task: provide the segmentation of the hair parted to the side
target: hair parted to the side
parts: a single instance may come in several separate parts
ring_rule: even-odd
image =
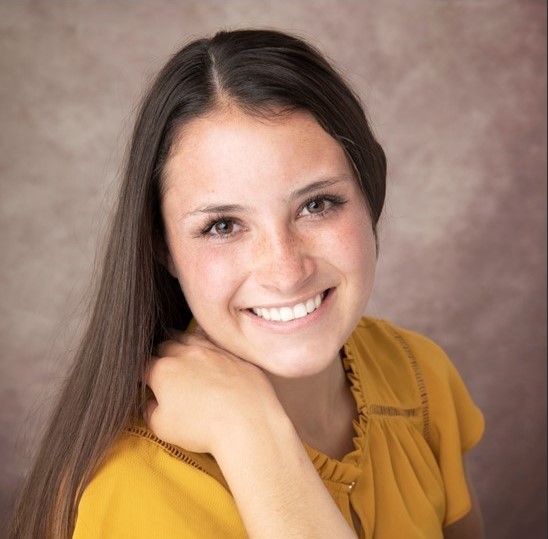
[[[310,112],[325,130],[341,144],[352,164],[369,208],[375,229],[384,203],[386,167],[384,152],[374,137],[358,99],[336,72],[317,50],[298,38],[273,30],[238,30],[218,33],[210,39],[199,39],[185,46],[171,58],[155,79],[141,105],[129,149],[125,171],[109,236],[98,289],[87,329],[75,357],[57,406],[20,499],[9,534],[11,538],[68,538],[72,536],[80,494],[117,436],[139,413],[145,394],[143,380],[154,345],[166,338],[170,328],[184,329],[192,317],[178,283],[163,266],[157,255],[157,243],[163,229],[160,208],[163,170],[171,148],[181,128],[193,119],[212,111],[222,102],[234,104],[249,113],[266,115],[302,110]]]

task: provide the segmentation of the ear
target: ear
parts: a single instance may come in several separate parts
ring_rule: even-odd
[[[156,233],[154,239],[154,253],[156,258],[167,270],[175,279],[178,279],[177,269],[165,240],[161,233]]]

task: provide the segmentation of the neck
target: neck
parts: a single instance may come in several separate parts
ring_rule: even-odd
[[[322,452],[335,458],[339,458],[351,449],[353,434],[352,420],[357,416],[356,407],[340,357],[338,355],[325,370],[310,377],[298,378],[283,378],[269,375],[272,384],[285,411],[295,427],[302,441]]]

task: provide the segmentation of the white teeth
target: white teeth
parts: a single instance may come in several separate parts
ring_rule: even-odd
[[[304,303],[299,303],[301,304],[297,304],[293,309],[293,313],[294,311],[295,318],[301,318],[307,315],[307,311],[306,306]]]
[[[258,316],[267,320],[287,322],[296,319],[304,317],[316,310],[321,304],[323,300],[323,294],[317,294],[314,298],[310,298],[305,302],[297,304],[291,307],[271,308],[252,308],[252,311]]]
[[[285,322],[288,321],[292,320],[295,318],[293,310],[291,307],[282,307],[280,310],[280,314],[281,320]]]

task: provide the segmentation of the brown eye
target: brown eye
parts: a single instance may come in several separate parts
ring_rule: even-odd
[[[319,219],[327,217],[341,208],[347,201],[338,195],[317,194],[315,197],[304,202],[299,213],[299,217],[306,217],[310,219]]]
[[[212,230],[213,233],[217,235],[227,235],[232,233],[234,228],[234,223],[231,221],[226,220],[228,221],[219,221],[213,225]]]
[[[310,201],[306,206],[306,210],[311,214],[320,213],[324,211],[326,205],[325,200],[321,199],[315,199],[317,200]]]

